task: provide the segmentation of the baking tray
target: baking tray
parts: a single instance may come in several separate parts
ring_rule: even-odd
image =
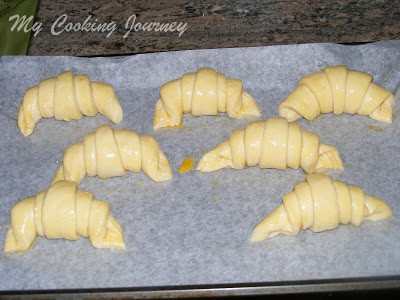
[[[389,277],[347,278],[332,280],[322,280],[283,282],[274,283],[266,282],[211,285],[177,286],[151,287],[92,289],[41,290],[27,291],[4,291],[0,292],[0,299],[7,295],[7,299],[19,299],[23,298],[36,299],[40,299],[57,297],[57,299],[70,299],[71,297],[85,299],[92,298],[96,299],[135,298],[141,299],[148,298],[182,298],[197,297],[205,298],[218,297],[274,295],[300,295],[304,294],[311,298],[317,298],[327,294],[331,295],[337,293],[342,293],[346,292],[350,295],[365,292],[384,295],[394,293],[400,289],[400,276],[391,276]]]
[[[400,48],[399,40],[354,46],[327,44],[312,44],[247,48],[199,50],[146,54],[123,57],[80,58],[76,57],[1,57],[0,98],[0,124],[2,130],[0,164],[5,175],[0,182],[0,243],[3,244],[9,221],[9,211],[14,203],[47,188],[62,158],[62,150],[102,124],[109,124],[114,128],[126,128],[155,137],[171,163],[174,179],[168,182],[154,183],[142,173],[129,173],[125,176],[104,181],[97,178],[86,178],[79,187],[94,193],[95,197],[110,203],[112,213],[123,227],[127,246],[127,251],[93,249],[86,238],[73,242],[62,240],[50,241],[40,237],[33,248],[24,254],[0,255],[0,289],[2,294],[56,295],[72,293],[78,295],[184,296],[305,292],[335,290],[399,288],[400,267],[398,211],[399,207],[397,189],[399,181],[400,139],[398,99]],[[256,167],[242,170],[225,169],[209,173],[193,171],[181,175],[176,171],[184,158],[193,155],[198,159],[207,151],[226,139],[233,130],[242,127],[255,119],[240,120],[229,118],[224,114],[214,117],[196,117],[185,115],[181,129],[153,131],[152,124],[154,107],[161,84],[202,67],[212,67],[232,78],[241,78],[245,88],[258,101],[264,119],[276,115],[278,105],[294,88],[301,77],[330,65],[345,64],[350,68],[371,73],[375,82],[397,94],[391,126],[359,115],[324,115],[313,122],[298,120],[301,126],[320,135],[321,141],[335,146],[341,155],[345,170],[328,172],[333,178],[361,186],[365,192],[385,199],[395,212],[392,218],[379,222],[367,222],[359,227],[348,225],[329,232],[317,233],[305,231],[294,237],[278,236],[263,243],[251,244],[248,239],[254,226],[281,202],[281,197],[305,178],[302,170],[269,170]],[[17,110],[25,90],[45,78],[69,69],[76,73],[88,73],[92,80],[103,81],[113,84],[124,110],[124,120],[119,124],[112,124],[100,115],[69,122],[41,119],[31,137],[23,137],[16,125]]]

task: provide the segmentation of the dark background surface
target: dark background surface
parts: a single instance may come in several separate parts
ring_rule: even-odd
[[[251,1],[184,1],[180,0],[162,1],[146,1],[124,0],[112,1],[102,0],[96,1],[40,0],[37,8],[36,21],[42,23],[42,31],[31,38],[28,55],[61,55],[92,56],[115,55],[190,49],[236,47],[325,42],[342,43],[362,43],[383,40],[400,39],[400,3],[396,0],[363,0],[353,1],[339,0],[331,1],[325,0],[319,1],[261,0]],[[62,14],[67,14],[66,23],[83,23],[88,16],[92,16],[90,22],[105,23],[115,22],[118,28],[107,38],[107,32],[92,32],[76,31],[64,32],[57,36],[51,35],[51,27]],[[156,22],[165,23],[179,22],[187,23],[187,30],[179,37],[178,32],[133,31],[124,39],[126,21],[132,14],[136,14],[136,23]]]

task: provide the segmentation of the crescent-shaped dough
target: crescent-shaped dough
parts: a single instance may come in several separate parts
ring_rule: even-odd
[[[169,180],[172,178],[172,172],[168,161],[155,139],[149,136],[139,135],[134,131],[130,130],[114,129],[107,125],[99,126],[94,132],[87,133],[82,142],[75,143],[68,147],[64,152],[64,158],[53,180],[53,183],[59,180],[68,180],[80,183],[87,174],[90,177],[97,176],[104,179],[116,176],[124,176],[127,171],[137,172],[142,171],[153,180],[157,182]]]
[[[346,224],[350,223],[357,226],[361,225],[366,220],[376,221],[388,218],[392,215],[392,210],[384,201],[372,196],[365,194],[362,189],[356,186],[348,185],[340,181],[334,180],[327,176],[322,174],[311,174],[306,177],[306,181],[302,182],[295,186],[294,190],[283,197],[283,203],[257,225],[253,231],[250,241],[257,242],[267,239],[279,234],[283,234],[291,236],[296,236],[300,230],[304,230],[309,229],[315,232],[318,232],[335,229],[341,224]]]
[[[308,173],[318,172],[328,169],[343,169],[342,161],[336,149],[332,146],[320,143],[318,135],[308,131],[302,130],[298,124],[290,123],[285,118],[275,117],[262,121],[258,121],[250,123],[244,128],[234,131],[231,135],[229,139],[204,155],[199,162],[197,169],[203,172],[208,172],[220,169],[226,167],[230,167],[236,169],[243,169],[245,165],[252,166],[259,165],[260,168],[276,168],[284,171],[287,167],[295,169],[301,167]]]
[[[55,77],[48,78],[43,80],[36,86],[28,88],[19,109],[18,118],[18,126],[23,134],[28,137],[33,131],[36,124],[42,117],[47,118],[55,117],[55,119],[67,121],[80,119],[83,115],[90,116],[94,116],[99,112],[115,123],[119,123],[123,117],[122,109],[115,93],[114,89],[110,84],[99,82],[91,82],[86,74],[73,75],[71,71],[66,71]]]
[[[314,120],[322,113],[329,113],[340,114],[347,113],[351,114],[368,115],[373,119],[387,123],[392,123],[392,108],[394,100],[394,95],[386,89],[372,82],[372,75],[358,71],[348,70],[346,66],[340,66],[335,66],[327,67],[320,71],[307,76],[301,79],[298,85],[295,89],[279,106],[279,115],[291,122],[303,117],[309,120]]]
[[[97,248],[105,248],[126,249],[121,225],[110,215],[110,208],[108,203],[95,199],[91,193],[85,191],[77,190],[77,183],[69,181],[58,181],[49,188],[38,193],[36,197],[27,198],[15,204],[11,210],[11,225],[7,233],[4,246],[4,252],[9,253],[26,251],[32,246],[37,236],[44,236],[49,239],[61,239],[76,240],[81,237],[88,237],[93,246]]]
[[[184,74],[181,78],[173,80],[163,85],[160,90],[160,98],[156,104],[154,116],[154,129],[170,126],[175,126],[181,123],[183,113],[190,113],[195,116],[216,115],[220,112],[227,112],[228,116],[236,118],[259,117],[260,111],[255,100],[243,90],[242,80],[236,79],[230,79],[210,68],[201,68],[195,73],[190,73]]]

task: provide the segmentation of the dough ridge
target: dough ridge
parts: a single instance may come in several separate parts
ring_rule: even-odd
[[[139,135],[134,130],[118,129],[113,129],[107,125],[101,125],[93,132],[88,133],[81,142],[70,145],[64,152],[63,160],[54,177],[52,183],[62,180],[68,180],[80,183],[87,176],[93,177],[94,176],[104,179],[117,176],[124,176],[126,171],[137,172],[143,170],[146,175],[156,182],[166,181],[172,179],[172,171],[170,166],[168,160],[155,139],[151,136]]]
[[[341,224],[346,224],[350,223],[358,227],[367,220],[376,221],[387,219],[393,214],[392,210],[386,202],[373,196],[365,194],[360,187],[347,184],[343,182],[331,179],[329,176],[321,174],[311,174],[306,176],[306,180],[296,185],[294,189],[283,197],[283,203],[277,207],[274,211],[257,224],[252,233],[250,241],[257,242],[265,240],[279,234],[291,236],[296,236],[300,230],[305,230],[309,229],[314,232],[319,232],[336,229]]]
[[[99,248],[126,249],[122,228],[120,225],[110,214],[110,208],[108,203],[93,198],[93,194],[83,191],[77,190],[77,183],[70,181],[59,181],[52,185],[49,189],[42,191],[35,197],[31,197],[18,202],[11,208],[11,216],[10,227],[7,233],[4,246],[4,253],[24,252],[32,247],[38,235],[44,236],[48,239],[61,239],[76,240],[81,237],[88,237],[94,247]]]
[[[373,76],[364,72],[347,69],[345,65],[334,66],[326,67],[322,70],[306,76],[300,80],[298,85],[286,98],[279,106],[279,115],[291,122],[303,117],[310,121],[315,119],[322,114],[329,113],[341,114],[345,113],[369,116],[373,119],[387,123],[392,123],[392,110],[394,99],[393,93],[373,82]]]
[[[80,119],[83,115],[88,116],[93,116],[100,112],[111,121],[118,124],[123,118],[123,112],[113,87],[109,84],[101,82],[91,82],[87,74],[79,74],[75,75],[70,71],[66,71],[55,77],[51,77],[43,80],[36,86],[27,89],[18,111],[18,119],[17,123],[20,130],[24,136],[29,136],[33,131],[38,121],[42,118],[54,118],[58,120],[68,121]]]
[[[218,72],[211,68],[199,68],[196,73],[186,73],[182,77],[166,83],[160,88],[160,97],[156,103],[153,121],[154,129],[171,126],[176,126],[182,123],[182,115],[190,113],[194,116],[216,115],[219,113],[227,113],[229,117],[240,118],[258,117],[261,115],[257,103],[248,93],[243,90],[242,80],[226,78],[224,74]]]
[[[340,157],[335,147],[320,143],[319,136],[311,132],[301,129],[299,125],[289,122],[285,119],[280,117],[273,117],[263,121],[250,122],[245,128],[236,130],[232,133],[228,140],[223,142],[214,149],[206,153],[200,160],[196,169],[203,172],[215,171],[222,168],[229,167],[236,169],[242,169],[246,166],[254,166],[258,165],[261,168],[274,168],[282,170],[286,170],[287,167],[292,168],[297,168],[302,167],[307,173],[322,172],[328,169],[343,169],[343,165]]]

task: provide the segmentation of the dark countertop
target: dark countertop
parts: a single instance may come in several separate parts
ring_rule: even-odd
[[[102,0],[96,1],[40,0],[35,21],[42,24],[42,29],[36,36],[32,35],[28,55],[59,55],[96,56],[204,48],[214,48],[324,42],[345,43],[359,43],[385,40],[400,39],[400,6],[398,1],[369,0],[348,1],[344,0],[326,1],[293,1],[287,0],[243,1],[143,1],[125,0],[111,1]],[[156,22],[166,25],[176,22],[182,32],[186,22],[186,29],[179,37],[179,31],[157,32],[154,27],[149,31],[133,30],[123,39],[127,31],[125,27],[128,17],[136,15],[135,25]],[[109,30],[104,32],[92,31],[87,32],[77,27],[89,17],[91,23],[108,25]],[[76,26],[78,31],[64,31],[55,36],[51,34],[52,25],[57,32],[65,27],[67,23]],[[57,19],[65,13],[66,22],[58,28]],[[116,29],[107,37],[113,25]]]

